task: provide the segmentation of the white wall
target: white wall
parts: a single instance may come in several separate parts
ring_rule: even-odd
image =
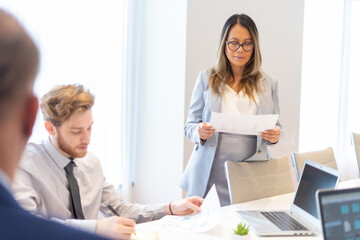
[[[141,26],[137,49],[138,67],[138,86],[137,95],[138,103],[137,116],[136,165],[135,182],[132,194],[132,200],[141,203],[159,203],[181,198],[181,189],[177,186],[182,173],[183,157],[183,119],[185,91],[185,71],[186,17],[186,1],[150,0],[152,1],[143,0],[141,6]]]
[[[280,103],[281,114],[280,119],[283,125],[284,136],[280,144],[276,148],[269,148],[273,156],[277,156],[285,154],[290,157],[291,151],[298,151],[300,97],[301,75],[303,27],[304,0],[254,0],[250,1],[242,0],[198,0],[194,1],[188,0],[188,7],[187,25],[186,74],[185,115],[185,122],[194,84],[199,71],[207,69],[212,66],[215,62],[217,48],[222,28],[228,17],[235,13],[244,13],[250,16],[256,22],[259,32],[261,49],[263,60],[263,69],[267,74],[276,78],[279,80]],[[185,166],[191,154],[193,144],[185,137],[184,152],[184,166]]]

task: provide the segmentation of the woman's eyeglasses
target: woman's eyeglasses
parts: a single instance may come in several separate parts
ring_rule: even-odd
[[[237,51],[241,46],[245,52],[248,52],[252,50],[254,45],[252,42],[246,42],[242,44],[238,43],[240,42],[233,41],[227,42],[226,40],[227,47],[228,45],[229,50],[233,51]]]

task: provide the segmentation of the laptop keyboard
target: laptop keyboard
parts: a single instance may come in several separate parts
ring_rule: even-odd
[[[283,231],[303,230],[308,230],[308,229],[285,212],[262,212],[260,213],[273,223],[279,228]]]

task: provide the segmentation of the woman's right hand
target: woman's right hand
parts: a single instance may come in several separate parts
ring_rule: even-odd
[[[208,124],[204,122],[202,122],[198,124],[198,130],[200,138],[201,139],[206,140],[210,138],[215,132],[215,128],[214,128]]]

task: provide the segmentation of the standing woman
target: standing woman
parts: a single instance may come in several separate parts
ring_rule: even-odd
[[[187,137],[195,143],[193,152],[182,177],[180,185],[189,195],[205,196],[214,183],[219,195],[221,206],[230,205],[229,193],[224,168],[225,161],[265,160],[271,158],[267,146],[277,144],[281,134],[281,123],[277,121],[275,128],[262,132],[259,136],[222,133],[215,132],[214,128],[209,125],[212,111],[236,115],[246,115],[279,114],[278,82],[261,72],[261,55],[259,47],[259,40],[257,28],[253,20],[245,14],[234,14],[226,22],[223,28],[219,45],[216,64],[208,70],[200,72],[195,84],[188,113],[187,123],[184,130]]]

